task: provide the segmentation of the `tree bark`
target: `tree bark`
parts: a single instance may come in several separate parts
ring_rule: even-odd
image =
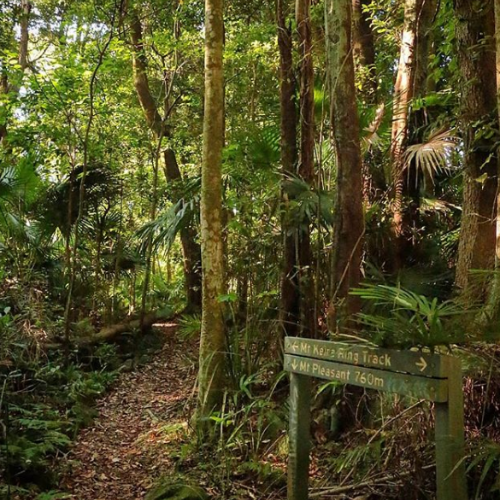
[[[133,62],[134,84],[139,101],[147,123],[159,141],[163,137],[169,138],[170,131],[158,110],[157,104],[151,92],[147,72],[147,61],[144,49],[142,26],[137,12],[132,10],[130,17],[130,33],[133,49]],[[198,311],[201,307],[201,249],[196,240],[196,231],[191,227],[181,229],[180,234],[184,263],[183,261],[187,301],[186,312]],[[166,149],[164,153],[166,179],[170,184],[181,180],[182,176],[173,149]],[[177,202],[179,198],[177,197],[172,201]]]
[[[325,0],[326,43],[328,72],[328,80],[331,97],[331,120],[333,128],[333,139],[337,163],[337,175],[335,207],[335,218],[332,263],[332,281],[328,320],[330,331],[337,331],[359,308],[358,300],[348,294],[350,288],[358,286],[360,279],[364,229],[362,170],[362,166],[354,73],[354,65],[351,42],[351,0]]]
[[[405,0],[404,9],[404,24],[401,39],[400,57],[394,91],[393,112],[390,153],[392,169],[392,179],[394,195],[393,204],[393,227],[396,248],[395,263],[396,269],[400,267],[403,226],[403,197],[405,180],[403,159],[408,137],[409,105],[414,93],[416,60],[415,56],[419,16],[424,0]]]
[[[201,429],[208,429],[210,414],[221,407],[225,382],[225,329],[222,305],[218,298],[224,291],[223,276],[224,272],[222,222],[222,182],[221,171],[224,134],[223,42],[224,38],[223,15],[223,0],[205,0],[205,87],[201,203],[202,277],[202,314],[200,352],[198,406],[197,418]]]
[[[300,69],[300,141],[299,176],[310,186],[314,186],[314,73],[312,47],[312,37],[310,8],[311,0],[296,0],[296,17],[299,45],[299,52],[301,60]],[[317,321],[315,307],[313,264],[313,259],[311,245],[310,225],[308,220],[305,224],[301,224],[298,235],[299,285],[300,292],[301,324],[301,336],[315,337]]]
[[[21,0],[21,8],[20,31],[19,56],[19,61],[20,69],[24,72],[28,66],[28,55],[29,33],[29,23],[32,6],[30,0]]]
[[[180,237],[183,255],[183,261],[187,302],[186,313],[191,313],[200,310],[202,302],[202,284],[201,261],[201,248],[196,239],[196,231],[191,225],[180,229]],[[181,173],[176,158],[175,153],[171,148],[164,151],[165,165],[165,174],[168,182],[173,183],[182,179]]]
[[[158,111],[156,102],[151,93],[147,71],[147,59],[145,54],[141,22],[138,13],[132,9],[130,17],[130,33],[133,49],[133,79],[137,95],[147,123],[157,138],[167,136],[166,131],[164,128],[163,119]]]
[[[281,160],[284,183],[289,177],[295,174],[297,162],[297,112],[295,100],[295,92],[296,86],[293,65],[293,47],[292,28],[286,24],[286,10],[284,6],[285,0],[276,0],[276,10],[280,64],[280,100]],[[282,228],[284,244],[284,267],[281,285],[281,322],[284,334],[288,336],[296,336],[298,332],[298,327],[300,320],[300,301],[296,253],[296,232],[290,227],[285,214],[282,219]],[[288,199],[286,194],[283,190],[283,212],[286,212]]]
[[[424,176],[429,181],[429,174],[425,171],[419,171],[417,164],[413,163],[403,167],[403,195],[407,195],[409,205],[402,215],[402,226],[396,246],[396,251],[400,254],[395,257],[398,264],[419,262],[421,258],[421,238],[409,238],[403,235],[408,227],[413,234],[423,229],[420,213],[422,187],[425,183]],[[412,99],[424,99],[428,92],[429,68],[429,57],[432,44],[432,34],[433,20],[437,12],[438,6],[438,0],[424,0],[418,13],[417,32],[415,47],[414,80],[413,84]],[[424,142],[424,132],[431,121],[430,114],[431,108],[423,107],[412,112],[408,119],[407,145],[418,144]]]
[[[419,15],[417,28],[418,32],[416,44],[415,65],[415,75],[414,92],[415,96],[422,97],[425,95],[428,89],[427,81],[429,76],[429,57],[433,40],[432,32],[433,22],[439,7],[438,0],[423,0],[422,6]]]
[[[492,270],[494,265],[496,242],[496,229],[497,159],[494,153],[495,139],[486,139],[481,132],[484,128],[492,128],[498,131],[495,54],[492,44],[494,33],[494,23],[493,0],[478,2],[471,0],[455,0],[456,34],[461,81],[461,127],[464,140],[464,187],[462,219],[456,275],[456,284],[466,298],[471,301],[484,300],[487,286],[487,279],[472,284],[469,272],[472,269]]]
[[[490,318],[498,318],[500,311],[500,157],[497,146],[497,184],[496,207],[496,214],[495,266],[495,273],[492,286],[489,292],[487,313]],[[497,111],[500,124],[500,0],[494,0],[495,26],[496,58],[496,81],[497,103]]]
[[[353,44],[354,56],[363,70],[363,77],[361,95],[367,104],[375,104],[377,96],[377,80],[375,64],[375,46],[373,33],[370,20],[365,8],[370,2],[367,0],[352,0],[353,12]]]
[[[404,23],[401,39],[400,57],[394,93],[391,153],[393,192],[394,197],[393,202],[394,260],[394,269],[397,270],[401,267],[404,257],[408,254],[407,243],[404,235],[406,226],[418,226],[418,219],[419,193],[417,185],[417,170],[413,168],[405,174],[404,153],[409,142],[410,128],[409,122],[411,101],[415,96],[423,97],[427,92],[428,63],[431,37],[430,32],[432,24],[438,5],[436,0],[405,0]],[[414,129],[422,130],[426,117],[426,110],[421,110],[413,116]],[[403,212],[403,197],[405,193],[413,199],[411,210],[405,216]],[[413,137],[414,142],[420,139]],[[415,255],[415,247],[411,253]]]
[[[20,9],[21,13],[19,21],[19,30],[20,36],[18,54],[18,61],[21,72],[24,73],[28,66],[29,27],[29,23],[32,6],[30,0],[21,0]],[[5,62],[1,62],[0,79],[0,94],[7,94],[13,90],[17,97],[19,89],[19,84],[10,85]],[[8,128],[6,123],[2,123],[0,126],[0,144],[5,145],[5,140]]]

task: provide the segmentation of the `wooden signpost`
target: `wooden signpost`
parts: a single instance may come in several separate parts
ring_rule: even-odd
[[[361,345],[288,337],[285,341],[285,370],[291,372],[288,486],[288,500],[308,500],[310,436],[310,417],[311,377],[319,378],[362,387],[430,400],[435,403],[436,417],[436,460],[437,500],[467,500],[467,493],[464,461],[464,432],[462,378],[460,361],[455,357],[409,351],[402,351],[365,347]]]

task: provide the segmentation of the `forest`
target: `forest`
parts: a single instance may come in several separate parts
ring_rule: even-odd
[[[168,500],[225,499],[273,500],[500,499],[500,0],[0,0],[0,498],[8,500]],[[443,445],[454,431],[463,436],[463,454]],[[433,392],[406,391],[416,378]],[[403,385],[388,385],[385,369]],[[317,358],[294,357],[297,350]]]

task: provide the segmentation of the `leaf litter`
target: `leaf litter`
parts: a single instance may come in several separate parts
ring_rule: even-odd
[[[123,373],[112,390],[97,403],[98,415],[93,424],[79,433],[70,451],[63,459],[59,459],[57,466],[61,471],[60,489],[70,494],[69,498],[77,500],[142,500],[148,491],[163,474],[174,466],[167,444],[177,438],[175,434],[185,429],[194,403],[192,395],[196,375],[193,363],[186,363],[186,358],[179,355],[180,352],[196,352],[197,348],[186,343],[180,349],[174,324],[158,325],[165,334],[165,342],[161,350],[146,364],[129,373]]]

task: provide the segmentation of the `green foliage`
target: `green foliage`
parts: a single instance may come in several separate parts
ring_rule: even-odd
[[[117,372],[107,371],[103,368],[93,371],[90,367],[75,363],[65,364],[63,359],[58,355],[48,360],[36,357],[30,359],[28,355],[31,347],[29,341],[18,341],[9,344],[8,359],[13,361],[18,368],[5,373],[0,369],[0,382],[3,388],[0,400],[1,419],[7,438],[0,446],[0,460],[6,467],[6,480],[12,481],[12,488],[16,488],[18,482],[24,480],[42,487],[49,487],[57,479],[50,471],[52,467],[51,458],[58,453],[67,450],[73,436],[80,427],[89,423],[93,413],[92,404],[116,378]],[[104,367],[116,364],[117,352],[107,347],[100,347],[94,354],[93,361],[97,366]],[[42,498],[65,498],[56,491]],[[8,332],[10,328],[15,328],[17,324],[13,323],[3,331]]]
[[[369,285],[362,288],[354,289],[350,292],[366,301],[372,302],[374,307],[374,313],[360,313],[358,317],[359,321],[376,344],[389,347],[409,348],[414,347],[427,347],[433,350],[438,346],[448,346],[453,343],[460,343],[466,340],[467,320],[473,312],[467,311],[452,301],[440,302],[438,298],[429,298],[398,287],[383,285]]]
[[[288,198],[286,216],[290,223],[289,227],[294,228],[304,228],[312,221],[316,221],[317,225],[328,229],[333,223],[333,200],[332,193],[325,191],[312,189],[310,185],[298,177],[290,177],[284,182],[283,189]]]
[[[485,499],[496,492],[500,491],[500,447],[498,443],[486,440],[477,444],[471,454],[471,459],[466,471],[470,474],[473,470],[479,476],[474,496],[474,500]],[[485,485],[487,481],[490,483],[486,488]],[[494,478],[493,482],[491,481],[492,475]]]
[[[179,321],[179,334],[182,339],[187,340],[199,337],[201,330],[201,315],[183,315]]]
[[[168,479],[162,479],[158,485],[150,492],[146,496],[146,500],[208,500],[209,498],[208,494],[201,488],[197,486],[194,486],[181,483],[174,483]]]
[[[338,455],[333,461],[333,465],[335,472],[339,474],[360,467],[374,465],[380,466],[383,453],[384,439],[379,439],[369,443],[348,448]]]

